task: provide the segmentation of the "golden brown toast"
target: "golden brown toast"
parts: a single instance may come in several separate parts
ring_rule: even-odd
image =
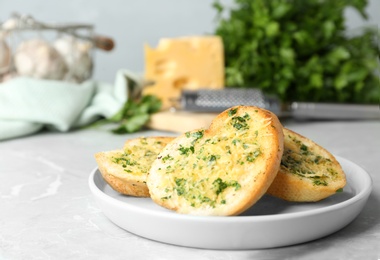
[[[95,158],[103,178],[115,191],[127,195],[142,197],[149,197],[149,192],[146,183],[146,178],[151,164],[156,158],[158,154],[167,143],[174,139],[173,137],[142,137],[134,139],[127,140],[124,145],[123,149],[96,153]]]
[[[261,198],[271,184],[279,169],[283,148],[283,133],[282,126],[277,117],[269,111],[257,107],[237,106],[227,110],[216,116],[209,129],[202,129],[186,132],[169,143],[160,153],[157,160],[153,162],[147,179],[147,183],[151,197],[157,204],[180,213],[198,215],[237,215],[250,207]]]
[[[312,202],[321,200],[334,194],[346,185],[346,180],[345,175],[339,163],[332,154],[311,140],[303,136],[288,129],[284,128],[284,151],[279,172],[266,193],[288,201],[303,202]]]

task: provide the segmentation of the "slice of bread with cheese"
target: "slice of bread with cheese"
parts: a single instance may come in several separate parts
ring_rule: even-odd
[[[167,143],[174,139],[173,137],[142,137],[138,138],[127,140],[124,145],[123,149],[101,152],[95,154],[95,158],[103,178],[114,190],[122,194],[141,197],[149,197],[149,192],[146,183],[146,178],[152,163],[157,157],[158,153],[167,145]]]
[[[151,197],[157,204],[180,213],[196,215],[237,215],[250,207],[261,198],[271,184],[279,169],[283,150],[283,133],[282,126],[277,117],[269,111],[257,107],[243,106],[237,106],[229,109],[216,116],[209,128],[190,131],[183,134],[172,141],[161,151],[157,159],[153,163],[147,179],[147,183]]]
[[[334,194],[346,185],[346,180],[344,171],[339,163],[332,154],[311,140],[303,136],[288,129],[284,128],[284,151],[279,172],[266,193],[288,201],[301,202],[312,202],[321,200]]]

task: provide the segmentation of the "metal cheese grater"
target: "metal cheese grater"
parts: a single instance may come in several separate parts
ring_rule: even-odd
[[[282,104],[279,99],[273,96],[264,95],[260,89],[225,88],[216,90],[207,89],[193,90],[183,90],[180,101],[180,106],[182,110],[194,112],[221,112],[233,106],[240,105],[257,106],[271,111],[278,116],[288,116],[301,119],[380,119],[380,109],[379,105],[338,104],[332,103],[295,102],[288,104]]]
[[[265,96],[260,89],[237,89],[229,88],[231,89],[215,90],[204,89],[198,90],[185,90],[182,92],[181,103],[181,108],[188,111],[201,112],[220,112],[233,106],[238,105],[258,106],[270,110],[275,113],[280,113],[280,103],[277,98]]]

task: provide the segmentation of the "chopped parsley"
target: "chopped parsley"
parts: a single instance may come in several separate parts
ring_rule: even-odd
[[[193,137],[195,139],[191,142],[194,144],[198,139],[202,138],[204,134],[204,130],[200,130],[192,133],[190,132],[186,132],[185,135],[187,138]]]
[[[166,154],[166,156],[162,158],[162,160],[164,163],[169,160],[173,160],[174,158],[168,154],[167,156]]]
[[[234,109],[230,109],[228,112],[228,116],[230,116],[230,117],[236,114],[238,109],[236,108]]]
[[[217,156],[213,155],[210,155],[209,160],[209,162],[213,162],[217,160]],[[220,156],[219,155],[219,157],[220,157]]]
[[[246,160],[249,162],[254,162],[256,159],[261,153],[261,151],[260,150],[256,150],[256,151],[248,153],[247,157],[246,155]]]
[[[187,147],[183,147],[181,144],[180,147],[178,150],[180,151],[180,155],[184,155],[188,156],[190,152],[193,153],[194,153],[194,146]]]
[[[320,186],[326,186],[328,185],[326,180],[321,179],[317,178],[313,180],[313,185]]]
[[[183,178],[175,178],[175,182],[176,186],[174,188],[176,191],[178,196],[180,196],[184,194],[185,192],[185,186],[187,182],[187,180]]]
[[[235,180],[228,182],[223,181],[221,178],[217,178],[212,184],[213,184],[216,195],[218,195],[223,192],[226,188],[230,187],[234,187],[235,189],[235,191],[240,189],[241,187],[241,185],[236,181]]]
[[[133,165],[139,164],[135,161],[130,160],[132,159],[127,158],[128,155],[124,153],[123,155],[122,153],[122,157],[113,157],[112,160],[114,163],[121,164],[124,169],[127,165],[131,166],[135,166]]]
[[[306,144],[301,143],[300,150],[301,154],[305,155],[309,155],[310,153],[308,149],[308,146],[304,145]]]
[[[204,130],[200,130],[200,131],[195,132],[190,135],[195,138],[197,140],[203,137],[204,133]]]
[[[247,121],[248,119],[249,121],[250,117],[247,113],[242,117],[240,116],[236,116],[232,117],[231,122],[232,125],[235,129],[240,130],[245,130],[249,129],[249,127]]]

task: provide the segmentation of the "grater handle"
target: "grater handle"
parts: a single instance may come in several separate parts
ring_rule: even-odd
[[[293,118],[298,119],[338,119],[344,120],[375,119],[380,119],[380,105],[345,104],[325,103],[296,102],[290,103],[290,114]]]

